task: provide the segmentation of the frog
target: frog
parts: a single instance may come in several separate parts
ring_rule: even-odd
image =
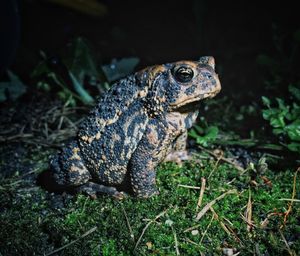
[[[195,122],[199,113],[199,105],[204,99],[213,97],[221,91],[221,85],[218,75],[215,70],[215,59],[211,56],[204,56],[197,60],[186,60],[151,66],[132,74],[113,83],[109,90],[101,96],[90,112],[80,125],[76,136],[63,146],[50,160],[50,169],[56,183],[60,186],[74,189],[79,192],[85,193],[95,198],[100,194],[106,194],[119,199],[126,197],[127,193],[119,188],[127,179],[133,196],[140,198],[147,198],[159,194],[156,182],[156,174],[158,165],[164,161],[185,160],[189,156],[186,148],[187,142],[187,132]]]

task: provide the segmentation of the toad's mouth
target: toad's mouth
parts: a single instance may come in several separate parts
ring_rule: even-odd
[[[173,109],[178,111],[180,112],[184,112],[198,109],[203,99],[207,99],[212,98],[217,94],[220,92],[218,91],[214,91],[216,92],[210,93],[201,94],[196,97],[182,101],[176,104]]]

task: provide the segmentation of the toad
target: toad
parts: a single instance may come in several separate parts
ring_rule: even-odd
[[[214,97],[221,89],[219,78],[215,71],[215,63],[214,58],[205,56],[198,61],[182,61],[149,67],[116,82],[112,86],[101,98],[80,126],[76,137],[51,158],[50,164],[54,179],[61,186],[74,188],[78,191],[94,196],[100,193],[108,194],[117,198],[123,198],[125,193],[116,188],[125,181],[125,177],[129,177],[132,190],[136,197],[147,198],[158,193],[155,178],[157,165],[166,159],[186,158],[186,145],[187,131],[197,119],[199,102],[204,99]]]

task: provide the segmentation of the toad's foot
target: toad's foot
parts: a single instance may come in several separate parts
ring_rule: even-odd
[[[124,192],[120,192],[114,187],[105,186],[103,185],[91,182],[89,182],[87,183],[82,185],[77,188],[77,192],[81,192],[86,194],[90,196],[90,197],[94,199],[98,197],[96,196],[99,194],[106,194],[111,196],[119,200],[123,199],[127,196],[126,195]]]
[[[159,195],[159,191],[156,189],[150,189],[152,190],[147,190],[139,191],[136,193],[136,197],[143,199],[149,198],[155,196],[155,195]]]

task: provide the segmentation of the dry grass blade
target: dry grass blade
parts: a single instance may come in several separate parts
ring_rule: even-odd
[[[188,228],[183,231],[185,233],[193,230],[197,228],[203,224],[198,224],[193,226],[189,228]]]
[[[191,189],[195,189],[200,190],[201,188],[196,186],[192,186],[179,184],[178,187],[188,188]]]
[[[293,202],[300,203],[300,199],[292,199],[286,198],[282,198],[277,200],[284,201],[289,201]]]
[[[126,220],[127,226],[129,230],[130,234],[130,236],[133,242],[135,242],[135,238],[130,224],[127,214],[122,204],[121,203],[121,207]]]
[[[247,221],[247,231],[250,232],[251,232],[253,226],[252,221],[252,206],[251,195],[251,191],[249,188],[249,194],[247,206],[245,213],[245,217]]]
[[[203,178],[201,180],[201,187],[198,200],[196,208],[196,210],[197,212],[200,206],[201,206],[204,193],[206,184],[206,180],[207,179]]]
[[[178,244],[177,236],[176,232],[173,227],[172,225],[171,228],[173,233],[175,244],[176,255],[180,255]]]
[[[222,150],[221,153],[217,154],[216,155],[213,151],[214,156],[217,157],[217,160],[214,166],[214,167],[210,173],[207,179],[209,180],[210,178],[217,168],[220,161],[223,157],[224,154]]]
[[[28,120],[21,128],[19,123],[11,123],[9,124],[11,128],[8,130],[8,123],[2,123],[0,129],[8,132],[3,133],[3,131],[0,136],[0,142],[9,142],[13,141],[22,142],[29,144],[48,147],[53,145],[54,147],[59,146],[53,142],[58,143],[67,139],[75,135],[78,127],[79,122],[81,122],[81,119],[78,120],[78,116],[77,109],[86,109],[84,108],[68,108],[56,106],[49,109],[44,109],[48,107],[43,107],[37,106],[32,112],[30,108],[28,110],[31,114],[24,119]],[[30,127],[30,132],[24,133],[24,127]],[[72,121],[72,118],[77,119],[76,123]]]
[[[159,214],[153,219],[148,222],[142,231],[142,232],[138,240],[135,245],[134,250],[135,251],[140,243],[143,236],[145,232],[149,227],[152,223],[153,223],[158,219],[164,215],[169,209],[167,209],[165,210]]]
[[[269,221],[270,217],[278,215],[277,213],[271,213],[269,214],[268,214],[266,218],[262,221],[261,220],[260,227],[262,228],[266,228],[269,223]],[[243,215],[242,217],[244,217]]]
[[[211,151],[206,149],[206,148],[203,147],[198,145],[199,148],[205,152],[206,152],[211,155],[217,159],[219,159],[231,165],[236,169],[241,172],[245,172],[245,169],[239,166],[235,163],[227,158],[218,156],[218,155]]]
[[[295,173],[293,181],[293,189],[292,196],[291,200],[288,205],[288,209],[284,214],[284,222],[282,226],[280,227],[283,228],[286,224],[288,215],[290,214],[292,210],[292,206],[294,202],[293,200],[295,199],[296,193],[296,184],[298,172],[300,171],[300,167],[298,167]]]
[[[215,219],[213,218],[216,218],[215,212],[212,210],[210,211],[212,211],[212,215],[211,219],[204,232],[200,240],[199,244],[201,244],[208,230],[211,225],[213,220]],[[212,209],[211,207],[210,209]]]
[[[251,227],[251,231],[253,227],[254,228],[258,227],[254,224],[252,223],[254,222],[249,222],[249,221],[245,216],[240,213],[240,215],[244,222],[245,221],[247,225],[247,229],[249,225]],[[249,233],[248,229],[247,230]]]
[[[200,246],[195,242],[193,241],[188,238],[183,239],[186,241],[187,241],[187,242],[197,246]]]
[[[292,250],[291,249],[288,243],[281,230],[279,230],[281,236],[283,241],[284,242],[288,252],[289,252],[289,255],[294,256],[298,255]]]
[[[25,134],[21,133],[19,134],[13,135],[8,137],[6,136],[0,136],[0,142],[7,142],[12,141],[25,139],[34,137],[34,135],[32,134]]]
[[[228,235],[233,236],[235,240],[241,244],[242,244],[241,240],[239,238],[232,228],[224,223],[219,217],[217,213],[216,213],[212,207],[210,209],[213,213],[215,217],[215,219],[217,219],[219,223],[222,228]]]
[[[55,254],[61,251],[75,243],[81,239],[89,235],[97,230],[97,227],[93,227],[78,238],[76,240],[72,241],[69,243],[49,253],[44,255],[45,256],[47,256]]]
[[[227,195],[230,194],[234,194],[238,192],[234,189],[233,189],[231,190],[230,190],[224,193],[210,202],[197,214],[196,219],[196,220],[200,220],[211,207],[218,201],[222,199]]]

